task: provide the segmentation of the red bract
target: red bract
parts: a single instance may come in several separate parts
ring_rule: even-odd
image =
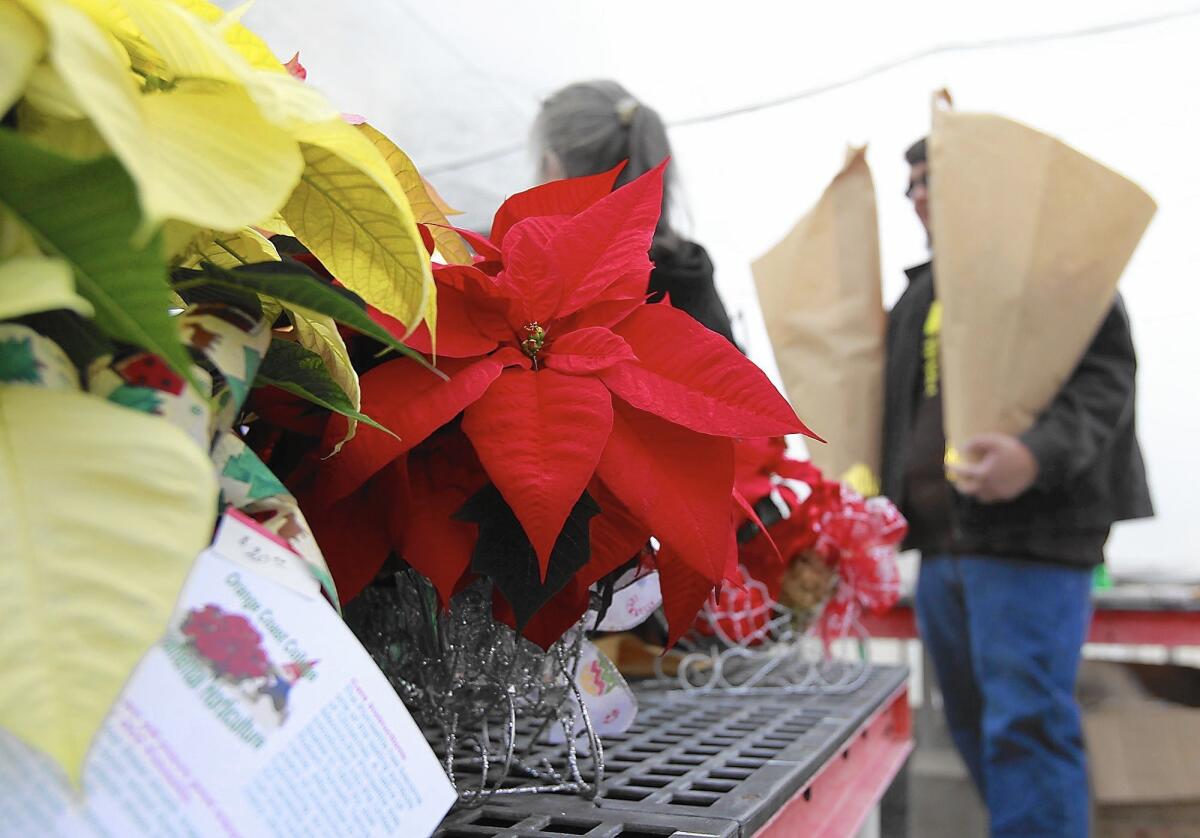
[[[659,537],[670,569],[663,574],[683,581],[664,590],[669,623],[680,631],[732,563],[735,551],[730,510],[734,437],[760,437],[808,431],[762,372],[722,338],[667,304],[646,304],[650,247],[661,205],[664,164],[620,189],[611,191],[618,171],[548,184],[513,196],[497,211],[489,238],[460,230],[477,254],[474,265],[433,265],[439,298],[436,342],[423,325],[405,340],[416,350],[437,354],[445,382],[408,358],[389,361],[361,377],[363,411],[399,435],[399,440],[362,425],[340,454],[324,462],[306,499],[315,520],[359,494],[375,477],[461,413],[461,428],[478,458],[480,480],[493,482],[528,536],[544,579],[556,538],[586,488],[603,510],[591,523],[592,538],[619,517],[632,538]],[[412,476],[410,522],[394,539],[403,558],[435,582],[444,600],[467,570],[466,539],[449,531],[469,525],[447,521],[447,511],[460,498]],[[343,595],[352,596],[383,562],[379,554],[339,553],[321,540]],[[610,534],[577,577],[595,579],[594,566],[619,563],[609,551],[621,540]],[[586,589],[569,586],[554,607],[578,615],[586,603]],[[344,426],[335,418],[326,432],[325,451],[341,438]],[[400,325],[375,312],[376,319],[402,337]],[[639,544],[620,544],[628,560]],[[354,564],[361,569],[339,575],[339,566]]]
[[[283,66],[291,76],[301,81],[305,81],[307,77],[307,72],[305,67],[300,63],[299,56],[299,52],[296,52],[289,61],[285,62]]]

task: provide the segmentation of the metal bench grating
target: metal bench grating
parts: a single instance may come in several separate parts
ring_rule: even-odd
[[[603,800],[592,802],[568,795],[551,794],[495,799],[480,809],[453,811],[436,838],[511,838],[531,836],[584,835],[592,838],[750,835],[802,787],[826,761],[844,751],[849,737],[908,677],[903,667],[876,667],[856,692],[840,695],[729,696],[716,693],[700,695],[639,688],[639,721],[623,735],[605,739],[606,782]],[[562,748],[546,747],[543,754],[554,764],[562,761]]]

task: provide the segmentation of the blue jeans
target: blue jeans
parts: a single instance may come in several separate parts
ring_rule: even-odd
[[[932,659],[943,696],[949,730],[990,813],[991,835],[1027,838],[1086,838],[1088,831],[1088,783],[1079,709],[1073,695],[1076,675],[1090,619],[1091,570],[993,557],[935,555],[922,558],[915,605],[921,636]]]

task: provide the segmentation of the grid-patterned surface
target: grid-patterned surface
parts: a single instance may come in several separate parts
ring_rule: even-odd
[[[482,810],[451,814],[435,838],[491,838],[495,836],[530,838],[559,838],[569,835],[591,838],[732,838],[741,834],[739,823],[728,819],[692,816],[684,818],[615,810],[610,811],[582,801],[569,802],[551,811],[522,810],[521,804],[515,802],[502,806],[486,806]],[[543,797],[524,799],[544,803]],[[537,808],[553,809],[543,805]]]
[[[761,826],[831,758],[835,757],[858,727],[902,684],[908,673],[903,667],[877,667],[859,690],[847,695],[743,696],[678,694],[648,688],[638,689],[639,717],[627,734],[605,738],[606,783],[600,803],[554,794],[500,798],[477,810],[451,812],[437,838],[586,835],[591,838],[748,835]]]

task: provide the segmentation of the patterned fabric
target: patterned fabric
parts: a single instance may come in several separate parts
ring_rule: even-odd
[[[180,329],[195,358],[205,361],[193,366],[192,373],[199,390],[152,352],[132,351],[98,359],[87,372],[87,388],[91,393],[128,408],[158,415],[182,429],[204,449],[209,451],[218,475],[223,507],[236,507],[285,540],[303,558],[333,604],[339,606],[336,590],[323,556],[296,501],[280,481],[231,429],[245,401],[271,341],[271,324],[225,304],[194,305],[178,317]],[[55,342],[18,323],[0,323],[0,382],[80,390],[80,377],[73,363]]]
[[[305,561],[335,607],[339,604],[335,585],[327,567],[324,557],[296,500],[255,453],[231,432],[224,432],[218,438],[213,450],[223,502],[240,510],[256,520],[260,525],[284,539]]]
[[[0,384],[25,384],[55,389],[80,390],[79,375],[73,363],[57,344],[28,327],[18,323],[0,322]]]

